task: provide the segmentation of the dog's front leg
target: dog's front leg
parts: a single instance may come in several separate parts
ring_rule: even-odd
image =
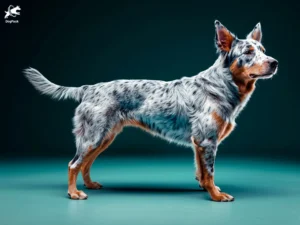
[[[235,199],[230,195],[222,192],[221,193],[219,188],[214,184],[214,166],[217,149],[217,144],[215,143],[211,140],[205,140],[199,144],[192,136],[192,141],[194,146],[195,156],[198,155],[199,169],[197,170],[198,174],[197,178],[198,177],[201,187],[202,187],[208,191],[213,201],[232,201]]]
[[[204,192],[205,191],[207,190],[203,187],[202,187],[201,182],[201,174],[202,174],[201,170],[201,166],[200,153],[196,147],[194,147],[194,154],[195,170],[196,168],[195,174],[195,178],[199,183],[199,187],[200,187],[203,188]],[[216,187],[220,192],[221,190],[217,185]]]

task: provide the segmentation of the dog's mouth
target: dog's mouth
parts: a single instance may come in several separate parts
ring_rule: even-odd
[[[258,75],[259,74],[249,74],[249,77],[253,79],[259,78],[263,79],[270,78],[277,73],[278,68],[277,65],[275,66],[272,67],[274,68],[270,68],[267,73]]]
[[[268,74],[259,75],[255,74],[251,74],[249,75],[252,79],[259,78],[268,78],[273,76],[275,74],[273,73],[266,73]]]

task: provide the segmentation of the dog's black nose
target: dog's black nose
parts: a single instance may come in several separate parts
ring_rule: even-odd
[[[278,65],[278,61],[277,60],[273,60],[270,64],[270,66],[272,69],[276,69]]]

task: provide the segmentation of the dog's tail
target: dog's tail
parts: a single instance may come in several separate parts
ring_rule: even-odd
[[[34,87],[43,94],[50,95],[52,98],[60,100],[63,99],[73,99],[77,101],[80,101],[87,86],[75,87],[66,87],[55,84],[51,82],[47,79],[37,70],[33,68],[29,68],[24,70],[24,73],[27,78]]]

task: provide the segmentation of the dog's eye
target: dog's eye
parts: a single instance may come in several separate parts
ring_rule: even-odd
[[[244,52],[244,54],[249,55],[253,53],[253,50],[246,50],[248,51]]]

